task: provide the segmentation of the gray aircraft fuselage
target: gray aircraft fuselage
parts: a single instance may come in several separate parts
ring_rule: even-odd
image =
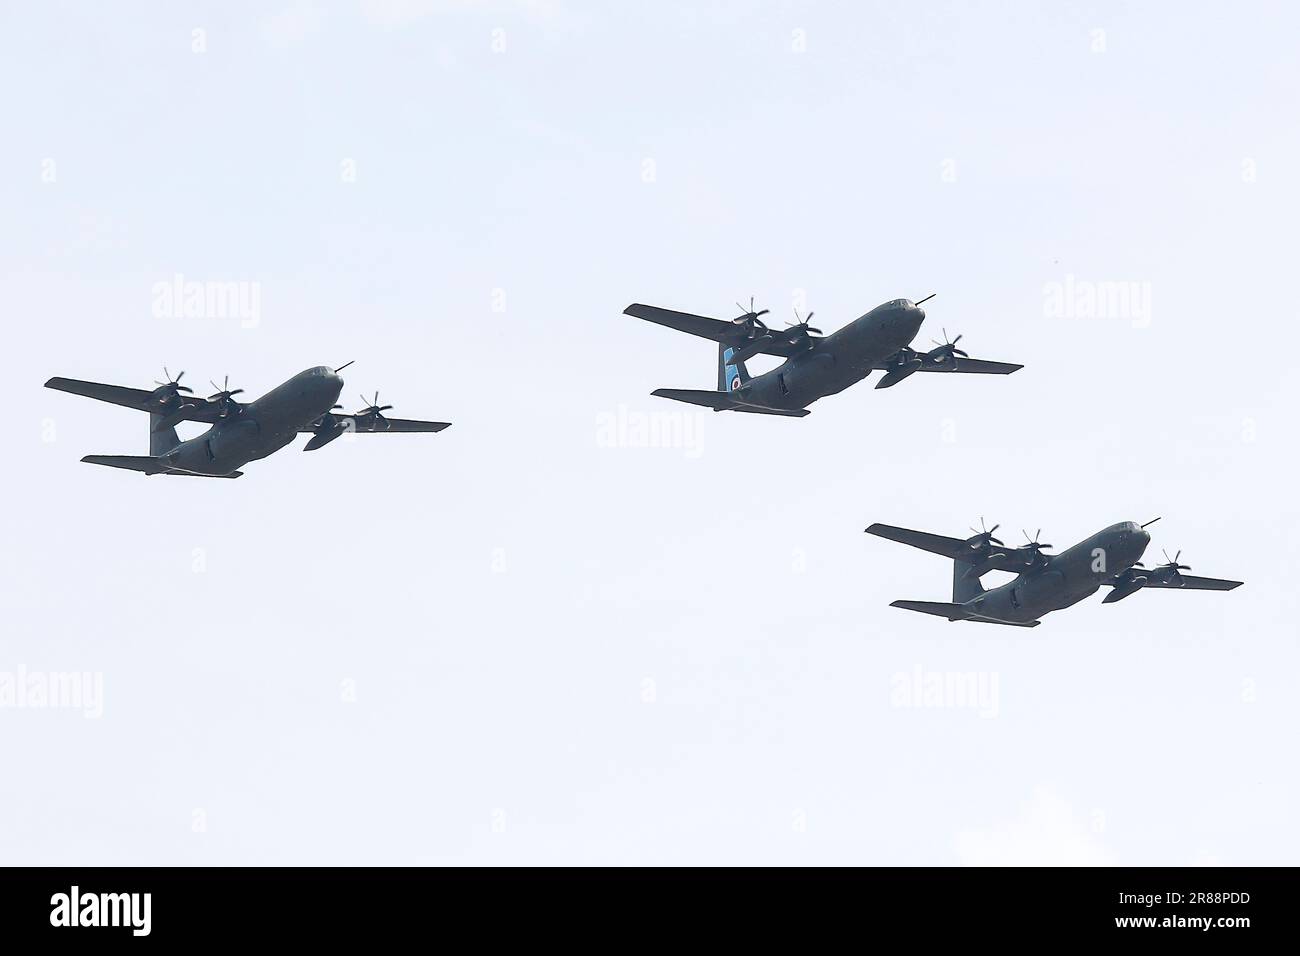
[[[777,368],[755,376],[730,394],[736,401],[778,408],[801,409],[824,397],[836,394],[867,377],[875,364],[893,356],[912,342],[925,318],[924,310],[908,300],[900,299],[882,304],[827,337],[811,339],[812,347],[787,359]]]
[[[1100,531],[1081,542],[1055,555],[1041,554],[1037,566],[1027,570],[1008,583],[988,590],[966,605],[979,604],[978,614],[1004,621],[1031,622],[1050,612],[1069,607],[1094,594],[1105,581],[1140,561],[1150,540],[1150,534],[1133,522],[1119,522]]]
[[[163,456],[171,467],[198,474],[219,476],[232,474],[248,462],[265,458],[292,442],[303,429],[330,412],[340,396],[344,382],[333,368],[320,366],[299,373],[253,402],[241,405],[226,418],[220,419],[201,435],[181,442]]]

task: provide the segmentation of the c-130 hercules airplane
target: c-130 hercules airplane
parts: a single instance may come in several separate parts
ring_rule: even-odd
[[[1036,627],[1044,614],[1077,604],[1104,585],[1114,588],[1102,603],[1118,602],[1144,588],[1232,590],[1243,582],[1181,574],[1190,567],[1179,563],[1180,552],[1160,566],[1147,570],[1140,560],[1151,538],[1145,529],[1159,518],[1144,523],[1118,522],[1054,556],[1042,552],[1052,546],[1034,539],[1019,548],[1008,548],[993,535],[999,525],[963,540],[876,523],[867,528],[866,532],[953,559],[953,594],[951,603],[907,600],[892,601],[891,606],[942,617],[950,621],[971,621],[1025,627]],[[993,570],[1017,573],[1015,580],[986,591],[979,578]]]
[[[150,456],[87,455],[81,461],[152,474],[231,478],[241,477],[239,468],[251,461],[262,459],[291,443],[300,432],[313,435],[303,448],[305,452],[321,448],[347,432],[370,433],[439,432],[451,424],[390,418],[383,414],[393,406],[378,404],[378,392],[367,408],[352,414],[339,413],[337,401],[344,384],[339,374],[350,362],[336,369],[324,366],[307,369],[247,405],[233,400],[243,389],[230,390],[228,380],[207,400],[186,395],[193,390],[179,383],[184,371],[173,380],[165,368],[166,381],[151,391],[57,377],[45,382],[47,387],[150,413]],[[174,428],[178,423],[188,421],[208,424],[212,427],[197,437],[182,442]]]
[[[1024,366],[970,358],[956,343],[962,338],[938,343],[929,351],[919,353],[910,347],[926,315],[921,305],[934,295],[916,302],[898,298],[875,308],[827,337],[810,325],[813,313],[782,330],[771,330],[760,318],[770,310],[755,311],[752,297],[748,311],[738,304],[743,314],[729,322],[637,303],[625,308],[625,314],[716,341],[719,347],[717,391],[659,388],[652,395],[715,409],[795,417],[810,415],[807,406],[821,398],[838,393],[869,376],[874,369],[886,372],[874,387],[889,388],[918,371],[999,374],[1010,374]],[[784,358],[785,362],[777,368],[751,378],[745,362],[759,353]]]

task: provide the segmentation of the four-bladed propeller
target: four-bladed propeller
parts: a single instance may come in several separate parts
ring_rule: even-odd
[[[219,417],[225,418],[239,405],[232,400],[235,395],[243,393],[243,389],[229,390],[229,375],[223,379],[223,386],[218,386],[213,380],[211,384],[218,391],[209,397],[209,401],[216,401],[220,406]]]

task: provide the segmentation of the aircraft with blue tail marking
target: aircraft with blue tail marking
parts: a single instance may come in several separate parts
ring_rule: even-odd
[[[652,395],[714,409],[793,417],[810,415],[808,406],[824,397],[838,393],[878,371],[884,371],[875,388],[890,388],[917,372],[949,372],[1006,375],[1021,369],[1023,365],[974,359],[957,346],[962,337],[935,343],[933,348],[922,352],[910,347],[926,317],[921,305],[935,296],[931,295],[919,301],[898,298],[875,308],[828,336],[811,326],[812,313],[777,331],[761,320],[770,310],[755,311],[752,297],[748,310],[738,304],[743,313],[730,322],[638,303],[625,308],[625,314],[718,342],[718,375],[716,391],[666,388],[654,390]],[[745,362],[759,353],[785,359],[781,366],[751,377]]]

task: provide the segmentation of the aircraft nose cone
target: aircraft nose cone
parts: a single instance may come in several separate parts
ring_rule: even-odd
[[[1135,536],[1134,561],[1141,558],[1150,542],[1151,538],[1150,534],[1144,530],[1139,529]]]

